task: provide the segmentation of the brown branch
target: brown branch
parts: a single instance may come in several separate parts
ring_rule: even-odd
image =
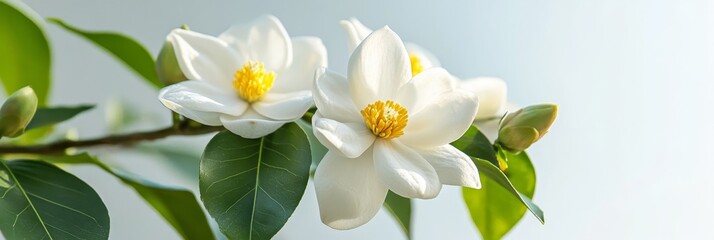
[[[77,141],[67,140],[41,145],[21,146],[0,146],[0,154],[36,154],[49,155],[64,154],[66,149],[77,147],[88,147],[104,145],[131,145],[141,141],[147,141],[165,138],[171,136],[181,136],[200,135],[223,130],[222,126],[185,126],[173,126],[162,129],[152,131],[142,132],[120,135],[109,136],[93,139]]]

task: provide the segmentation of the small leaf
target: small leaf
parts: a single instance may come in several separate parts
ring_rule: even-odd
[[[81,36],[101,47],[123,62],[127,66],[140,75],[152,85],[157,88],[162,88],[163,84],[159,80],[155,71],[155,63],[153,58],[149,52],[139,43],[135,40],[127,36],[117,33],[110,32],[88,31],[82,30],[69,25],[57,18],[48,18],[47,21],[58,25],[69,31]]]
[[[395,219],[402,229],[407,239],[411,239],[411,208],[411,201],[409,198],[405,198],[394,193],[389,191],[386,198],[384,203],[384,207]]]
[[[318,165],[327,152],[329,150],[324,146],[323,146],[315,136],[312,127],[311,123],[307,122],[304,120],[299,120],[295,122],[303,129],[303,130],[307,136],[310,145],[312,162],[311,167],[311,173],[314,173]]]
[[[32,87],[37,94],[39,106],[44,106],[47,100],[50,85],[51,67],[51,55],[49,45],[42,27],[36,21],[31,15],[37,15],[27,7],[21,7],[22,3],[16,2],[0,1],[0,77],[7,96],[8,95],[26,86]]]
[[[455,147],[470,156],[478,158],[487,160],[495,165],[498,165],[498,162],[495,149],[487,137],[476,127],[472,125],[468,129],[461,138],[451,143]]]
[[[77,115],[94,107],[93,105],[81,105],[74,107],[62,107],[42,108],[38,108],[33,118],[28,125],[26,129],[27,130],[57,124],[70,119]]]
[[[514,198],[513,190],[508,190],[500,183],[495,180],[489,172],[494,172],[492,167],[483,167],[479,165],[479,169],[481,174],[482,189],[479,190],[467,188],[463,188],[463,197],[471,215],[472,219],[482,235],[483,239],[500,239],[514,227],[522,218],[527,210],[526,206],[531,203],[524,205],[518,198]],[[518,195],[523,197],[527,201],[532,198],[535,191],[535,184],[536,180],[535,171],[531,162],[526,153],[513,154],[504,151],[509,160],[509,167],[506,175],[512,184],[518,192]],[[539,220],[542,219],[542,213],[536,206],[536,210],[540,215]]]
[[[288,123],[273,133],[257,139],[246,139],[226,131],[221,132],[211,139],[204,152],[200,165],[199,185],[202,199],[206,208],[217,222],[222,232],[230,239],[270,239],[282,228],[297,206],[307,185],[311,163],[310,146],[302,129],[296,123]]]
[[[544,223],[544,215],[542,210],[536,205],[532,201],[528,196],[521,193],[515,188],[506,175],[502,172],[495,166],[489,162],[481,159],[473,158],[473,160],[477,167],[481,176],[484,176],[492,180],[499,185],[504,188],[513,196],[530,210],[541,223]],[[509,166],[513,164],[509,161]],[[509,156],[510,159],[515,156]]]
[[[107,210],[98,194],[88,185],[76,177],[52,165],[42,161],[24,160],[4,161],[0,160],[0,182],[4,182],[0,187],[1,196],[0,201],[0,228],[5,239],[108,239],[109,234],[110,222]]]
[[[68,156],[48,157],[47,160],[57,163],[64,163],[77,164],[86,163],[95,164],[110,174],[118,178],[124,183],[130,186],[160,214],[165,218],[184,239],[194,239],[199,240],[215,238],[205,215],[193,193],[190,191],[183,189],[165,186],[149,181],[141,179],[135,176],[117,171],[112,169],[97,159],[85,153]]]

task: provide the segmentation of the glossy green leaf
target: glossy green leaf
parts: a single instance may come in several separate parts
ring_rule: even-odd
[[[46,103],[50,86],[51,66],[51,55],[49,45],[42,27],[36,21],[31,10],[27,7],[18,7],[24,4],[18,2],[0,1],[0,80],[5,88],[6,96],[26,86],[32,87],[37,94],[39,106],[43,106]]]
[[[4,161],[0,160],[0,190],[1,194],[0,203],[0,230],[6,239],[108,239],[110,224],[109,216],[106,208],[98,194],[88,185],[76,177],[52,165],[42,161],[24,160]]]
[[[307,185],[311,163],[310,148],[307,138],[302,129],[296,123],[288,123],[273,133],[257,139],[246,139],[226,131],[221,132],[211,139],[204,152],[200,165],[199,183],[202,200],[206,208],[216,221],[224,234],[231,239],[270,239],[282,228],[297,206]]]
[[[81,106],[67,107],[56,107],[38,108],[33,118],[30,122],[26,128],[26,130],[57,124],[70,119],[77,115],[94,107],[93,105],[79,105]]]
[[[455,147],[470,156],[482,159],[487,160],[495,165],[498,165],[498,162],[495,149],[487,137],[476,127],[472,125],[464,134],[461,138],[451,143]]]
[[[327,152],[329,150],[324,146],[323,146],[315,136],[312,127],[311,123],[302,120],[295,121],[303,130],[307,136],[310,145],[312,162],[311,167],[311,173],[314,173],[318,165]]]
[[[411,216],[412,210],[411,205],[411,201],[409,198],[405,198],[394,193],[389,191],[386,198],[383,206],[394,218],[400,226],[408,240],[411,239]]]
[[[69,25],[59,19],[53,18],[49,18],[47,21],[54,23],[73,33],[83,37],[109,52],[146,80],[152,85],[157,88],[162,88],[163,84],[159,80],[155,71],[155,63],[153,58],[149,52],[139,43],[135,40],[125,35],[112,32],[86,31]]]
[[[473,221],[479,230],[484,240],[496,239],[500,239],[514,227],[523,217],[529,206],[538,219],[542,222],[543,214],[541,210],[529,200],[533,197],[535,190],[536,178],[534,169],[532,164],[526,153],[514,154],[507,152],[508,162],[508,167],[507,176],[515,190],[509,186],[503,186],[508,184],[500,175],[496,168],[487,163],[483,163],[478,165],[481,175],[482,189],[478,190],[467,188],[463,188],[463,196]],[[515,193],[520,197],[513,197]]]
[[[142,179],[133,175],[112,169],[97,159],[85,153],[76,155],[66,156],[47,157],[47,160],[57,163],[63,163],[76,164],[87,163],[94,164],[118,178],[124,183],[130,186],[160,214],[166,221],[170,223],[183,239],[194,239],[199,240],[215,238],[205,215],[192,191],[166,186]]]

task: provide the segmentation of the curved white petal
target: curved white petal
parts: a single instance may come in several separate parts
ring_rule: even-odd
[[[476,116],[477,120],[496,117],[499,117],[504,114],[507,97],[507,84],[502,80],[497,78],[487,77],[481,77],[461,81],[460,89],[474,93],[479,97],[479,109]]]
[[[238,116],[244,113],[248,107],[247,103],[243,101],[232,91],[228,92],[203,81],[190,80],[164,87],[159,93],[158,98],[164,106],[186,117],[207,125],[215,126],[220,125],[219,116],[224,114]]]
[[[357,122],[364,121],[359,111],[350,97],[349,86],[347,79],[340,75],[327,69],[321,68],[316,73],[316,81],[313,87],[314,100],[317,107],[323,116],[342,122]]]
[[[424,69],[428,69],[434,67],[440,67],[440,64],[437,58],[432,53],[418,45],[411,43],[405,43],[405,46],[407,50],[410,55],[413,54],[420,60],[420,62]]]
[[[313,116],[312,121],[313,131],[317,139],[330,150],[337,151],[350,158],[355,158],[363,154],[364,151],[370,147],[376,138],[363,122],[357,123],[342,123],[328,118],[324,118],[319,111]]]
[[[233,75],[245,60],[224,42],[214,37],[199,33],[181,29],[174,29],[167,37],[167,41],[172,43],[179,66],[188,79],[206,81],[222,88],[232,88]]]
[[[273,92],[289,92],[305,90],[311,90],[314,82],[316,69],[327,67],[327,54],[326,49],[321,40],[316,37],[298,37],[292,39],[293,51],[293,59],[292,63],[288,68],[281,72],[277,73],[274,86],[271,90]]]
[[[417,149],[417,151],[435,169],[442,184],[470,187],[470,188],[481,189],[481,183],[477,168],[469,156],[449,144],[429,149]]]
[[[442,185],[434,168],[418,153],[398,141],[379,139],[374,143],[374,160],[377,174],[384,185],[394,192],[402,196],[409,198],[417,198],[428,199],[436,197],[441,189]]]
[[[404,135],[398,139],[409,146],[417,146],[423,148],[440,146],[451,143],[461,137],[472,123],[474,119],[478,106],[478,99],[474,94],[459,90],[450,93],[441,95],[441,97],[433,99],[433,102],[414,114],[410,113],[407,125],[404,131]]]
[[[445,70],[441,68],[433,68],[425,70],[421,73],[417,75],[410,81],[400,88],[396,101],[406,108],[411,113],[415,113],[419,111],[429,104],[433,103],[434,99],[439,99],[441,95],[453,92],[455,88],[451,79],[451,75]]]
[[[381,183],[376,175],[371,153],[369,152],[357,158],[352,159],[344,157],[333,151],[328,151],[318,166],[314,175],[315,188],[322,222],[332,228],[342,230],[351,229],[363,225],[373,218],[382,206],[387,193],[387,188]]]
[[[237,117],[235,116],[224,115],[220,116],[220,120],[226,129],[244,138],[258,138],[269,134],[275,131],[289,121],[272,120],[257,113],[250,109],[242,115]]]
[[[255,102],[250,106],[258,113],[271,119],[292,121],[301,117],[312,106],[313,102],[311,91],[299,91],[287,93],[275,93],[269,92],[259,101]]]
[[[368,28],[355,18],[350,18],[350,20],[343,20],[339,22],[343,28],[347,33],[348,37],[348,53],[351,54],[357,47],[372,31],[372,30]]]
[[[250,22],[235,25],[222,33],[219,37],[221,39],[237,50],[247,60],[256,60],[265,63],[266,70],[279,72],[289,66],[293,58],[292,44],[286,30],[278,19],[271,15],[264,15]]]
[[[399,36],[387,27],[375,31],[371,34],[359,45],[350,58],[348,68],[348,77],[350,85],[350,91],[354,102],[358,109],[362,108],[378,100],[386,100],[395,98],[399,88],[411,78],[411,67],[408,55],[404,46]]]

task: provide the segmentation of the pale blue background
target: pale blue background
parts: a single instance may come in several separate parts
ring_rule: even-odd
[[[600,0],[596,1],[348,1],[186,1],[124,1],[32,0],[26,2],[42,15],[59,17],[81,28],[119,31],[137,38],[155,54],[172,28],[188,23],[193,30],[216,35],[235,22],[247,20],[264,13],[271,13],[281,18],[291,36],[312,35],[322,37],[329,51],[330,67],[344,73],[347,59],[346,38],[337,20],[355,16],[373,28],[388,24],[404,39],[430,49],[450,72],[463,78],[486,75],[501,77],[509,83],[509,99],[520,106],[551,101],[560,105],[560,115],[552,131],[530,151],[539,175],[535,200],[546,213],[547,224],[543,226],[529,214],[506,238],[513,239],[713,239],[714,185],[712,154],[714,82],[714,4],[709,1]],[[169,124],[168,113],[156,99],[156,91],[145,85],[132,73],[87,42],[54,26],[48,26],[54,54],[52,101],[57,104],[100,103],[100,108],[63,125],[61,129],[80,125],[80,138],[104,135],[107,125],[100,120],[108,97],[123,99],[140,107],[150,120],[139,128],[148,129]],[[174,239],[179,237],[129,189],[105,174],[89,166],[72,169],[96,188],[108,206],[112,217],[112,239]],[[320,224],[313,188],[311,184],[300,206],[276,239],[401,239],[401,233],[391,218],[383,211],[366,225],[351,231],[337,231]],[[461,199],[459,189],[450,187],[434,200],[416,201],[414,223],[415,239],[478,239]],[[163,182],[195,187],[195,182],[177,180],[166,166],[137,154],[117,154],[110,148],[99,152],[144,176]],[[197,154],[209,138],[192,142]],[[168,141],[178,147],[196,138]]]

